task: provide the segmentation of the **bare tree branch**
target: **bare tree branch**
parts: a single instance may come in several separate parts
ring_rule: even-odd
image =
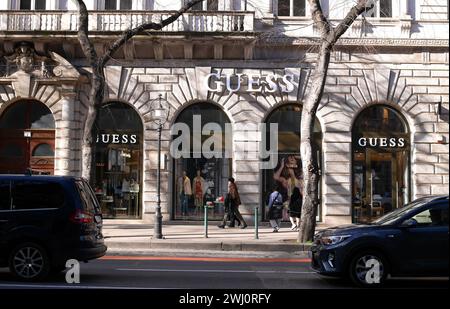
[[[125,30],[119,38],[109,46],[105,53],[99,60],[99,65],[103,67],[106,63],[115,52],[129,40],[134,36],[142,33],[147,30],[161,30],[161,29],[177,20],[181,15],[187,11],[192,7],[198,3],[205,1],[203,0],[193,0],[189,2],[179,10],[167,18],[158,23],[153,22],[140,25],[132,29]]]
[[[94,125],[97,114],[97,108],[104,102],[105,86],[105,78],[104,69],[106,64],[114,53],[129,40],[134,36],[148,30],[159,30],[175,21],[193,6],[205,0],[192,0],[185,5],[179,10],[159,23],[148,23],[139,25],[135,28],[124,31],[117,40],[112,43],[104,54],[99,57],[92,42],[89,37],[89,13],[83,0],[75,0],[79,13],[78,38],[84,54],[92,70],[91,79],[91,86],[89,98],[90,102],[86,115],[83,132],[82,147],[82,176],[88,180],[92,179],[92,161],[93,147],[94,147],[92,130]]]
[[[353,6],[344,19],[334,30],[333,33],[334,31],[333,43],[334,43],[342,36],[358,17],[360,15],[365,11],[373,8],[373,4],[369,7],[367,7],[368,1],[369,0],[359,0],[357,4],[358,5]]]

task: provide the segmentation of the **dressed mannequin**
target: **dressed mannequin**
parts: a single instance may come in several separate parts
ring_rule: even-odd
[[[188,215],[188,208],[189,196],[192,195],[192,191],[191,182],[189,178],[186,174],[186,171],[183,171],[183,173],[178,182],[179,189],[179,193],[181,208],[181,212],[182,216],[184,216]]]
[[[201,175],[201,171],[197,169],[197,175],[193,180],[193,184],[192,191],[194,195],[194,202],[196,207],[202,207],[203,205],[203,198],[205,190],[205,181],[203,177]]]

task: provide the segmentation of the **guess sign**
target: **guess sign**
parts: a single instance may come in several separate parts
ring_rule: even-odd
[[[96,143],[109,144],[136,144],[137,142],[137,135],[135,134],[98,134],[97,136]]]
[[[403,148],[406,146],[406,142],[405,138],[401,137],[371,137],[367,138],[365,137],[361,137],[357,139],[357,145],[364,148],[367,147],[389,148]]]

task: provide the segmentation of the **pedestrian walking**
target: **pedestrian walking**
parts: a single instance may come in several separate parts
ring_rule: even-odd
[[[283,201],[279,186],[277,185],[272,192],[269,197],[269,203],[268,205],[269,211],[268,215],[270,224],[273,229],[273,232],[278,232],[280,228],[281,221],[283,208]]]
[[[301,211],[302,203],[302,198],[303,198],[299,188],[295,187],[291,196],[288,208],[289,218],[292,225],[291,226],[291,230],[298,230],[300,226]]]
[[[237,186],[233,177],[228,178],[228,189],[230,196],[231,200],[230,223],[229,227],[234,227],[235,225],[235,221],[238,221],[238,225],[239,225],[241,229],[246,229],[247,225],[240,212],[239,209],[241,202]]]
[[[223,229],[227,224],[228,219],[229,221],[228,227],[234,227],[235,225],[234,223],[237,219],[242,230],[248,226],[240,213],[238,208],[241,203],[239,194],[234,178],[230,177],[228,181],[228,192],[225,199],[224,207],[225,211],[224,216],[222,222],[218,227]]]

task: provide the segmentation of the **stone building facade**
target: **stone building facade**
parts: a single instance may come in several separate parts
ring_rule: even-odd
[[[170,105],[170,114],[162,133],[162,208],[164,220],[181,220],[178,180],[182,170],[196,166],[188,176],[193,183],[196,169],[200,169],[205,182],[215,187],[214,199],[224,194],[223,181],[230,175],[237,179],[242,201],[241,211],[248,220],[252,217],[255,207],[264,207],[266,195],[274,181],[280,163],[269,172],[260,169],[260,146],[266,131],[259,125],[289,115],[298,114],[309,85],[309,77],[314,65],[317,30],[311,22],[307,3],[280,0],[236,1],[219,0],[216,5],[209,1],[187,14],[166,29],[137,36],[114,55],[106,67],[107,86],[104,103],[113,111],[104,114],[104,124],[98,124],[99,135],[118,134],[120,139],[127,135],[123,147],[111,147],[112,140],[103,141],[96,166],[103,175],[93,183],[106,206],[112,202],[116,217],[136,218],[149,222],[153,221],[156,198],[157,132],[151,116],[151,102],[160,97]],[[403,205],[413,199],[431,194],[448,194],[449,122],[448,9],[446,0],[376,2],[375,9],[356,21],[335,47],[324,94],[317,116],[317,155],[322,172],[319,220],[327,224],[346,223],[377,215]],[[0,142],[1,172],[11,172],[11,162],[23,162],[16,168],[31,167],[59,175],[81,175],[81,139],[89,93],[88,68],[76,37],[77,13],[71,1],[18,1],[3,1],[0,5]],[[193,110],[201,114],[205,107],[205,120],[213,114],[232,126],[231,158],[212,161],[179,161],[170,157],[171,126]],[[98,53],[131,24],[162,18],[181,6],[181,1],[130,1],[92,1],[86,1],[91,14],[90,25],[91,35]],[[22,101],[43,104],[52,112],[54,123],[45,132],[33,121],[25,127],[14,127],[7,118]],[[350,1],[326,0],[321,2],[327,16],[336,24],[350,8]],[[127,120],[134,126],[117,132],[108,127],[108,114],[120,117],[127,113],[135,113]],[[43,145],[48,139],[51,150],[42,161],[30,145]],[[297,127],[278,138],[287,143],[298,142]],[[9,142],[18,144],[27,155],[11,155],[7,150]],[[132,180],[136,186],[128,197],[123,193]],[[289,147],[280,157],[298,156]],[[106,181],[113,193],[107,193],[102,181]],[[138,135],[135,145],[131,146],[130,136]],[[120,195],[120,206],[110,197]],[[131,175],[123,179],[116,175],[125,172]],[[225,86],[229,75],[231,91]],[[119,182],[122,192],[116,192]],[[193,214],[190,219],[201,219]]]

